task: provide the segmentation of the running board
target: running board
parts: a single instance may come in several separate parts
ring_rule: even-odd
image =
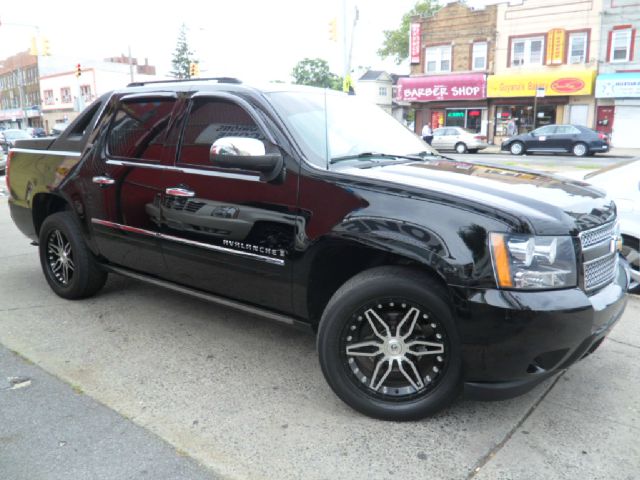
[[[311,325],[296,319],[290,316],[274,312],[267,309],[245,304],[241,302],[180,285],[175,284],[171,282],[112,265],[102,264],[102,267],[111,272],[137,280],[184,294],[219,305],[288,325],[300,329],[308,331],[312,331]]]

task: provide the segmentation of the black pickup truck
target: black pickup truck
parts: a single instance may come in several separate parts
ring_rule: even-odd
[[[615,204],[602,193],[587,185],[529,171],[453,161],[441,156],[385,112],[352,96],[318,89],[274,84],[263,88],[250,87],[228,77],[217,80],[137,84],[101,97],[81,114],[59,138],[23,140],[9,153],[10,214],[21,231],[38,244],[43,272],[54,293],[73,300],[98,293],[110,273],[125,275],[234,308],[316,331],[321,369],[334,392],[357,411],[381,419],[406,420],[425,417],[449,405],[462,391],[471,398],[498,399],[519,395],[595,350],[624,311],[629,275],[620,256]]]

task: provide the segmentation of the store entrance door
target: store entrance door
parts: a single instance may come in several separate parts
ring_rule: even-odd
[[[611,136],[613,128],[613,123],[615,112],[615,106],[597,106],[596,130],[599,132]]]
[[[443,126],[444,126],[444,110],[432,110],[431,115],[431,124],[433,129],[439,128]]]

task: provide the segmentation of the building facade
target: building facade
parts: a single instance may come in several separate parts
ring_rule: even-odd
[[[520,133],[527,132],[544,125],[555,123],[572,123],[594,128],[596,112],[594,86],[601,40],[601,16],[603,8],[603,0],[574,0],[570,2],[560,2],[556,0],[523,0],[520,4],[504,3],[497,5],[497,37],[495,55],[494,75],[490,76],[487,83],[487,95],[491,104],[490,111],[494,142],[499,144],[506,135],[508,122],[514,120]]]
[[[640,24],[640,0],[604,0],[604,9],[602,17],[602,33],[599,48],[600,61],[595,93],[597,103],[595,129],[611,136],[612,146],[622,148],[640,148],[640,137],[637,132],[640,121],[640,40],[636,32]]]
[[[133,59],[131,68],[127,62],[107,60],[103,62],[95,61],[84,62],[81,66],[81,74],[78,76],[75,68],[71,69],[68,60],[63,65],[58,61],[52,60],[42,68],[42,72],[56,72],[41,74],[39,87],[42,100],[42,118],[44,127],[48,132],[56,124],[69,122],[76,118],[83,109],[99,96],[107,92],[125,87],[131,80],[131,69],[134,68],[134,81],[151,81],[161,79],[154,74],[144,72],[155,72],[155,68],[145,61],[145,65],[137,65],[137,61]],[[67,68],[60,72],[62,66]]]
[[[42,126],[41,109],[41,103],[39,85],[38,57],[25,51],[7,58],[0,62],[0,126],[7,128],[15,128],[38,127]]]
[[[393,83],[392,78],[387,72],[374,70],[368,70],[356,80],[355,91],[357,95],[365,98],[376,104],[388,113],[392,113],[392,98]]]
[[[460,126],[485,135],[489,133],[489,106],[486,95],[486,76],[493,71],[496,34],[496,5],[490,5],[482,9],[473,9],[461,3],[452,3],[443,7],[429,18],[413,18],[411,28],[411,77],[398,79],[397,98],[399,102],[409,102],[415,110],[415,131],[420,132],[423,125],[430,123],[433,128],[444,126]]]

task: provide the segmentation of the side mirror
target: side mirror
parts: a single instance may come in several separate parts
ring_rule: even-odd
[[[276,178],[281,172],[283,168],[283,157],[275,145],[270,145],[265,146],[265,143],[255,138],[237,137],[224,137],[215,141],[210,148],[209,157],[211,164],[216,167],[259,172],[262,181],[270,181]]]

